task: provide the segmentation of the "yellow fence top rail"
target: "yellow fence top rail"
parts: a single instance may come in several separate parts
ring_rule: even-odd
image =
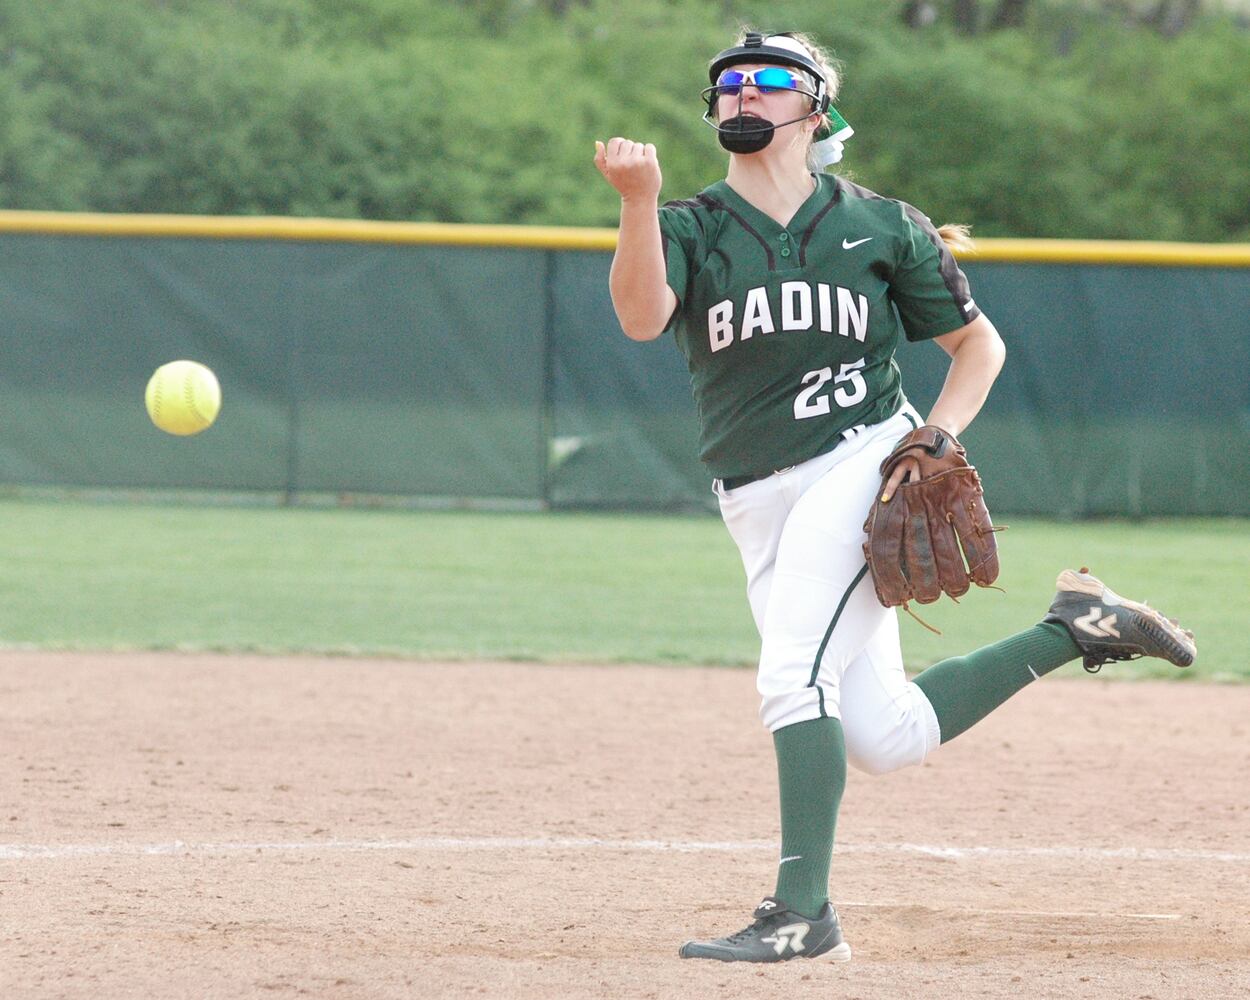
[[[26,233],[30,234],[376,243],[414,245],[470,246],[612,251],[617,243],[615,229],[533,226],[475,225],[257,216],[210,216],[19,211],[0,211],[0,233]],[[960,256],[973,261],[1231,267],[1250,267],[1250,244],[1212,244],[1118,241],[985,238],[977,240],[977,250]]]

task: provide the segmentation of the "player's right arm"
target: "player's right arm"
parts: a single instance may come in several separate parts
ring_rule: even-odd
[[[668,285],[658,214],[658,200],[662,179],[654,145],[614,137],[606,143],[596,141],[595,165],[621,196],[621,219],[617,246],[610,273],[610,293],[618,319],[626,335],[636,341],[654,340],[662,334],[677,305],[677,296]]]

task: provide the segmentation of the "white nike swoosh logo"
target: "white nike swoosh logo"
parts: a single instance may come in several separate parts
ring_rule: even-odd
[[[801,860],[803,856],[799,855],[791,856],[785,857],[780,860],[780,864],[784,864],[791,861],[796,860]]]
[[[867,242],[874,238],[868,237],[852,242],[845,239],[842,241],[842,248],[848,250]]]

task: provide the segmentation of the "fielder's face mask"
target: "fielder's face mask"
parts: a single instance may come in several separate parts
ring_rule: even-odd
[[[830,104],[824,72],[799,44],[783,34],[765,36],[759,33],[749,33],[742,44],[719,53],[709,65],[709,80],[712,85],[700,94],[708,107],[702,119],[716,130],[722,147],[732,153],[754,153],[768,147],[778,127],[802,121],[816,113],[827,114],[832,127],[822,126],[815,138],[817,142],[837,137],[837,158],[822,158],[826,163],[840,159],[841,143],[853,131]],[[791,89],[812,99],[812,109],[800,117],[776,124],[758,116],[743,113],[742,92],[746,86],[755,86],[761,94]],[[725,94],[738,97],[738,113],[719,122],[715,118],[717,100]],[[746,72],[732,70],[732,66],[745,63],[768,64],[764,68]],[[794,74],[782,66],[799,71]]]

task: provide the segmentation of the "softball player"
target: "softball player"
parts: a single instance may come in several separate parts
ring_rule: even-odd
[[[727,177],[690,199],[657,206],[662,177],[654,145],[618,138],[596,143],[596,166],[622,197],[619,239],[610,279],[613,303],[626,336],[644,342],[671,331],[688,362],[701,425],[700,445],[725,522],[742,555],[751,610],[762,640],[757,677],[762,719],[773,735],[779,774],[782,841],[776,888],[756,909],[751,926],[729,937],[683,944],[682,957],[768,962],[823,955],[841,961],[851,957],[828,893],[830,858],[847,762],[876,775],[917,763],[1042,674],[1083,655],[1088,665],[1140,655],[1162,656],[1184,666],[1194,658],[1189,636],[1143,605],[1123,601],[1086,572],[1061,574],[1058,594],[1044,622],[984,649],[937,664],[908,682],[903,669],[896,615],[880,605],[865,570],[863,524],[877,489],[888,496],[915,468],[906,463],[884,487],[877,469],[899,439],[924,422],[959,435],[977,415],[1004,361],[1004,346],[992,323],[978,308],[946,242],[962,239],[961,226],[937,230],[921,212],[822,171],[853,132],[830,105],[840,80],[828,57],[803,35],[747,33],[711,62],[706,117],[730,154]],[[923,421],[903,392],[895,354],[901,339],[935,341],[951,358],[946,385]]]

